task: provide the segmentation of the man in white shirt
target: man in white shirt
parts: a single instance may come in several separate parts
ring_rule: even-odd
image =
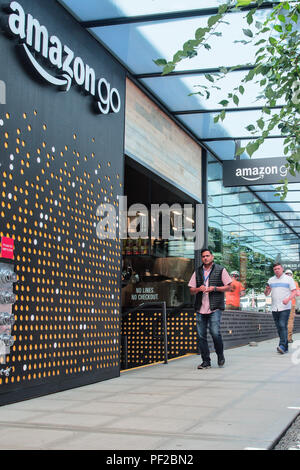
[[[291,300],[295,297],[297,290],[293,278],[284,274],[284,270],[281,264],[277,263],[272,267],[275,275],[269,279],[264,292],[268,296],[271,292],[272,302],[272,313],[279,337],[279,345],[277,348],[278,353],[283,354],[288,353],[288,323],[291,307]]]

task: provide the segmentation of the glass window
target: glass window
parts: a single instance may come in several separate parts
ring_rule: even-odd
[[[175,52],[181,49],[186,41],[194,37],[194,33],[198,28],[207,26],[208,16],[199,16],[201,17],[185,18],[110,26],[95,27],[91,28],[92,33],[111,50],[136,74],[157,72],[161,70],[152,60],[159,58],[172,58]],[[235,31],[239,31],[239,39],[243,39],[242,28],[249,28],[244,13],[239,12],[228,15],[227,20],[229,24],[222,24],[218,30],[224,36],[210,38],[210,44],[214,53],[203,48],[198,56],[194,57],[192,61],[188,59],[179,63],[176,69],[177,71],[213,68],[222,66],[229,67],[239,64],[254,63],[256,48],[250,45],[246,47],[238,42],[234,42],[237,38]],[[255,17],[262,21],[267,12],[262,10],[257,12]]]
[[[236,290],[232,293],[226,294],[227,309],[234,309],[264,311],[270,311],[270,298],[263,295],[267,280],[273,275],[272,267],[275,261],[286,263],[299,261],[299,252],[298,239],[293,232],[252,193],[245,188],[224,188],[222,184],[222,165],[211,156],[208,160],[208,216],[209,246],[214,253],[216,262],[225,266],[229,273],[233,273]],[[238,286],[243,289],[239,295],[237,292]],[[288,203],[295,210],[295,203]],[[269,192],[262,195],[268,196]],[[283,208],[287,204],[282,204]]]
[[[195,10],[199,10],[199,0],[185,0],[183,3],[182,0],[164,0],[161,2],[150,0],[98,0],[89,0],[87,3],[82,0],[58,0],[63,4],[71,9],[83,20],[111,18],[129,16],[127,17],[173,12],[178,11]],[[225,2],[223,0],[205,0],[205,8],[214,8]]]

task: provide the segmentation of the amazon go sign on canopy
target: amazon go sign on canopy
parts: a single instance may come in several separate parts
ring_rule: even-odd
[[[47,28],[30,14],[26,14],[20,3],[14,1],[5,7],[4,11],[9,14],[6,28],[9,34],[18,38],[21,43],[27,58],[35,69],[44,80],[50,84],[59,87],[60,90],[69,91],[73,82],[84,89],[85,93],[90,95],[94,98],[96,111],[103,114],[114,113],[119,113],[121,106],[121,100],[120,95],[117,89],[112,87],[104,77],[96,79],[95,71],[79,57],[55,35],[50,36]],[[52,73],[48,72],[44,65],[46,59],[51,67]],[[53,76],[53,68],[57,70]]]
[[[286,166],[287,162],[285,158],[278,158],[261,159],[225,161],[223,163],[223,185],[226,187],[247,186],[251,185],[272,184],[278,184],[280,180],[287,178],[288,182],[300,182],[300,174],[294,177],[290,175]]]

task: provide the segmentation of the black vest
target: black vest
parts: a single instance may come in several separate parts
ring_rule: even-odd
[[[224,310],[225,308],[225,296],[224,292],[209,292],[209,298],[210,310],[213,311],[217,309]],[[217,264],[213,264],[209,277],[209,286],[214,286],[219,287],[224,285],[222,281],[222,272],[224,267]],[[199,287],[204,284],[203,265],[201,265],[196,271],[196,286]],[[202,297],[203,293],[199,292],[196,296],[195,301],[195,310],[198,312],[200,309],[202,302]]]

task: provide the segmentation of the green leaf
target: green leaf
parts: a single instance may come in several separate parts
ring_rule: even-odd
[[[233,100],[236,105],[240,104],[239,103],[239,99],[237,95],[233,95]]]
[[[250,158],[257,149],[258,149],[259,145],[259,143],[257,142],[251,142],[247,144],[246,148],[247,152],[249,154]]]
[[[189,51],[188,52],[187,50],[186,55],[189,59],[191,59],[196,56],[197,56],[197,51],[193,50]]]
[[[159,66],[164,66],[168,63],[167,62],[165,59],[159,58],[161,59],[154,60],[154,63]]]
[[[190,51],[194,49],[194,45],[193,45],[191,40],[190,40],[186,42],[185,42],[183,46],[183,51],[185,52]]]
[[[220,5],[218,9],[218,13],[222,15],[228,10],[228,6],[227,4],[224,4]]]
[[[258,126],[262,131],[265,125],[265,123],[263,119],[261,118],[258,120],[257,121]]]
[[[263,60],[264,58],[265,60],[266,55],[264,54],[260,56],[259,55],[256,59],[256,62],[257,64]]]
[[[249,25],[253,23],[253,18],[254,10],[252,11],[251,9],[246,16],[247,20],[247,22]]]
[[[214,77],[213,79],[212,75],[208,74],[205,74],[205,78],[211,82],[214,82]]]
[[[252,123],[251,125],[249,125],[245,128],[249,131],[255,130],[255,127]]]
[[[250,3],[254,1],[255,0],[237,0],[237,6],[246,6],[250,4]]]
[[[239,87],[239,92],[242,94],[244,94],[245,90],[243,86],[241,84]]]
[[[285,16],[280,14],[279,16],[278,14],[278,18],[281,22],[285,23],[286,19]]]
[[[168,63],[164,68],[162,74],[162,75],[166,75],[170,73],[175,69],[175,65],[171,64],[173,63]]]
[[[201,40],[209,30],[208,28],[198,28],[195,33],[195,37],[197,40]]]
[[[229,101],[227,100],[223,100],[218,103],[225,107],[229,104]]]
[[[255,69],[253,69],[249,71],[244,80],[247,82],[252,80],[254,78],[255,74]]]
[[[173,57],[173,63],[175,62],[179,62],[185,55],[183,51],[181,50],[177,52]]]
[[[209,18],[207,23],[210,28],[216,24],[222,17],[222,15],[220,14],[216,14],[218,15],[214,15]]]
[[[277,40],[275,38],[271,37],[269,39],[270,44],[273,44],[271,45],[276,46],[277,44]]]
[[[255,43],[255,46],[257,46],[266,42],[266,40],[265,39],[261,39],[261,40]]]
[[[295,22],[296,24],[298,21],[298,16],[296,13],[291,16],[291,20]]]
[[[252,38],[253,36],[253,34],[251,30],[247,29],[243,29],[244,34],[247,36]]]

